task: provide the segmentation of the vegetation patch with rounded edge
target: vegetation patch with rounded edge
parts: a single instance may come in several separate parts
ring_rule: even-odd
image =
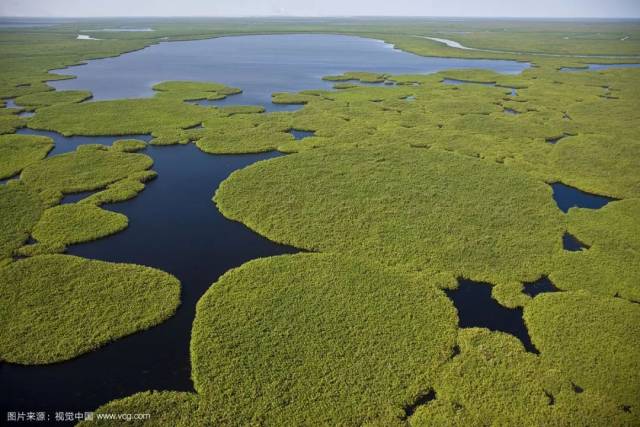
[[[621,406],[630,406],[635,414],[640,406],[640,351],[637,344],[640,340],[640,305],[617,298],[598,296],[584,291],[541,294],[532,300],[524,309],[524,318],[533,342],[540,351],[541,358],[547,366],[560,369],[581,389],[595,391],[616,401]]]
[[[94,240],[114,234],[125,229],[128,224],[128,218],[123,214],[109,211],[88,203],[76,203],[57,206],[47,209],[33,229],[32,235],[38,242],[49,245],[65,246]]]
[[[0,301],[0,359],[8,362],[22,364],[42,364],[64,361],[90,351],[119,338],[156,325],[173,315],[180,302],[180,282],[174,277],[165,272],[147,267],[129,264],[116,264],[64,255],[43,255],[13,262],[0,269],[0,286],[3,297]]]
[[[515,337],[499,332],[491,332],[485,329],[472,328],[461,330],[458,336],[460,354],[443,366],[434,387],[433,399],[418,408],[410,419],[410,425],[415,427],[448,425],[463,426],[498,425],[508,426],[513,425],[630,425],[633,421],[633,415],[625,411],[610,397],[589,389],[577,394],[568,378],[559,370],[545,366],[538,356],[525,352],[523,346]]]
[[[80,147],[76,151],[55,156],[33,164],[24,169],[21,175],[23,181],[39,191],[57,191],[63,193],[72,193],[99,189],[136,173],[149,169],[153,163],[151,158],[142,154],[125,153],[114,150],[109,150],[105,147]]]
[[[27,166],[32,163],[45,158],[54,145],[52,140],[48,137],[25,135],[9,134],[11,135],[0,135],[0,180],[11,177],[18,173]]]
[[[212,425],[250,425],[256,423],[274,425],[361,425],[369,421],[377,421],[384,425],[404,417],[404,408],[429,387],[439,367],[451,354],[457,328],[455,310],[442,291],[429,283],[409,280],[406,276],[386,271],[368,262],[335,255],[301,254],[254,260],[224,274],[198,303],[191,344],[193,381]]]
[[[0,186],[0,265],[13,255],[14,251],[20,247],[28,238],[33,228],[38,221],[44,209],[42,201],[38,194],[32,191],[26,186],[21,183],[18,182]]]
[[[317,149],[278,159],[261,162],[235,172],[221,184],[214,199],[224,216],[240,221],[272,240],[315,251],[335,252],[373,258],[408,271],[434,269],[493,283],[534,280],[550,269],[552,258],[562,250],[563,218],[553,201],[549,186],[526,175],[497,164],[442,151],[395,147],[337,148]]]

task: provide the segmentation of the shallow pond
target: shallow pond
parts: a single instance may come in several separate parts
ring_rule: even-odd
[[[298,35],[240,36],[181,42],[163,42],[144,49],[117,57],[90,61],[85,65],[71,67],[56,73],[75,75],[77,79],[49,82],[57,89],[80,89],[92,91],[95,100],[153,96],[152,86],[161,81],[178,80],[214,81],[243,89],[244,94],[230,97],[228,103],[247,105],[271,105],[271,93],[276,92],[288,92],[309,89],[331,89],[335,83],[321,80],[322,76],[339,74],[349,71],[361,71],[396,74],[403,73],[431,73],[448,69],[482,68],[504,73],[518,73],[529,67],[528,63],[498,60],[481,60],[423,57],[394,49],[392,45],[376,40],[350,36],[305,34]]]
[[[555,183],[551,185],[553,190],[553,197],[557,205],[563,212],[567,213],[570,208],[575,207],[593,209],[599,209],[615,199],[603,196],[588,193],[561,183]]]
[[[535,282],[525,283],[524,285],[523,292],[529,296],[534,297],[542,293],[553,292],[559,291],[551,281],[548,277],[543,277]]]
[[[588,249],[588,247],[577,239],[577,238],[569,233],[565,233],[563,236],[563,246],[564,250],[574,252],[582,251],[583,250]]]
[[[297,140],[301,140],[309,137],[313,137],[316,133],[312,131],[308,131],[293,129],[292,129],[288,132]]]
[[[487,328],[494,331],[502,331],[513,335],[521,341],[527,351],[534,353],[538,353],[531,340],[522,316],[522,308],[511,309],[506,308],[493,299],[491,295],[492,289],[491,284],[464,279],[458,279],[459,287],[455,290],[445,290],[446,294],[451,298],[458,312],[460,328],[479,327]]]

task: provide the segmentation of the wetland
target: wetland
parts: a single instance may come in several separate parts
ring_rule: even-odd
[[[2,70],[0,121],[0,284],[4,299],[0,308],[0,405],[4,411],[143,412],[150,408],[157,425],[336,424],[423,425],[488,422],[500,424],[638,423],[638,356],[640,215],[638,67],[607,63],[607,58],[630,54],[605,40],[588,46],[577,43],[572,54],[549,51],[540,56],[464,46],[479,23],[459,23],[461,42],[416,37],[411,23],[370,24],[367,31],[348,35],[351,24],[303,22],[278,35],[269,19],[233,35],[234,22],[185,25],[139,21],[55,23],[58,33],[46,42],[47,29],[1,29],[0,38],[23,30],[50,54],[21,53]]]

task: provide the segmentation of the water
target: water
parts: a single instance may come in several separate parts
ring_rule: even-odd
[[[553,197],[556,203],[561,210],[566,213],[572,207],[595,209],[599,209],[615,199],[604,196],[596,195],[584,192],[578,189],[559,183],[551,184],[553,191]]]
[[[513,109],[509,108],[504,108],[503,112],[508,115],[513,115],[513,116],[521,114],[519,112]]]
[[[584,250],[589,248],[581,242],[574,236],[566,232],[563,236],[563,246],[564,250],[575,252]]]
[[[546,142],[553,145],[557,144],[560,140],[568,136],[569,135],[564,134],[564,135],[557,137],[550,138],[546,138]]]
[[[534,297],[542,293],[553,292],[559,291],[547,276],[542,278],[534,282],[524,284],[523,292],[529,296]]]
[[[500,331],[508,333],[520,339],[527,351],[534,353],[538,353],[531,340],[523,320],[521,308],[511,309],[504,307],[496,302],[491,296],[491,285],[487,283],[477,282],[465,279],[458,279],[459,285],[458,290],[446,290],[447,295],[451,298],[458,312],[460,328],[477,327],[487,328],[493,331]]]
[[[306,131],[294,129],[292,129],[288,132],[293,135],[296,140],[301,140],[309,137],[313,137],[316,133],[312,131]]]
[[[121,233],[96,241],[70,247],[68,254],[114,262],[135,263],[159,268],[178,277],[182,283],[181,305],[175,316],[158,326],[121,339],[71,361],[45,366],[27,367],[9,364],[0,364],[0,400],[3,411],[90,411],[110,400],[124,397],[140,391],[155,389],[166,390],[191,390],[189,342],[196,301],[221,274],[252,259],[297,251],[293,248],[273,243],[252,232],[242,224],[225,219],[219,212],[211,199],[220,182],[233,171],[258,161],[280,156],[277,152],[242,155],[209,155],[200,151],[192,144],[181,146],[150,146],[142,152],[152,157],[159,177],[147,184],[147,188],[134,199],[121,203],[102,206],[129,216],[129,227]],[[55,137],[57,153],[70,151],[82,143],[109,143],[120,137],[77,137],[67,138],[48,132],[21,131]],[[86,193],[67,197],[84,197]]]
[[[483,68],[503,73],[516,74],[529,67],[528,63],[499,60],[481,60],[423,57],[394,49],[392,45],[376,40],[349,36],[304,34],[296,35],[242,36],[183,42],[166,42],[117,57],[90,61],[85,65],[71,67],[56,73],[76,75],[77,79],[50,82],[56,89],[65,90],[75,89],[90,90],[96,100],[153,96],[152,86],[160,81],[173,80],[213,81],[244,89],[243,95],[232,99],[234,103],[250,105],[271,105],[271,93],[276,92],[288,92],[309,89],[331,89],[334,83],[321,80],[323,76],[341,74],[348,71],[365,71],[379,73],[432,73],[448,69]]]
[[[20,108],[15,102],[16,101],[12,98],[6,98],[8,99],[4,99],[5,104],[5,108],[11,109],[15,109]]]

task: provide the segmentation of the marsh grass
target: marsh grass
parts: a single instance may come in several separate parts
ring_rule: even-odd
[[[64,255],[43,255],[14,262],[0,269],[0,285],[3,297],[0,303],[0,358],[7,362],[23,364],[39,364],[63,361],[97,348],[123,336],[154,326],[172,315],[179,304],[180,282],[169,274],[150,268],[136,265],[108,263]]]
[[[26,135],[0,135],[0,179],[12,177],[18,173],[28,165],[44,158],[53,147],[53,142],[50,138],[38,136]]]

